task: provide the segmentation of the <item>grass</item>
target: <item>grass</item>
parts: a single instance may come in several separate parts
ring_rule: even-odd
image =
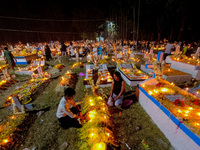
[[[59,102],[63,95],[63,92],[54,92],[60,78],[56,78],[58,79],[53,79],[51,83],[46,87],[44,91],[38,95],[37,99],[33,101],[34,106],[35,105],[34,109],[38,110],[50,107],[49,111],[44,112],[44,114],[36,118],[34,122],[31,126],[22,144],[15,149],[21,150],[27,147],[30,148],[35,147],[39,150],[54,150],[61,149],[60,146],[65,142],[69,143],[68,150],[77,150],[77,144],[79,140],[78,135],[78,130],[74,128],[70,128],[66,130],[62,129],[59,125],[56,116],[57,107]],[[140,105],[138,101],[134,98],[134,104],[128,109],[123,109],[121,117],[119,116],[119,112],[116,108],[111,109],[113,122],[114,122],[115,128],[114,130],[116,135],[121,143],[125,142],[133,149],[145,149],[140,142],[144,139],[152,150],[165,149],[170,149],[171,147],[170,143],[159,129],[152,121],[148,115],[143,109]],[[83,82],[84,77],[79,77],[75,87],[76,93],[74,99],[76,99],[81,102],[86,94]],[[62,62],[66,66],[60,74],[64,74],[72,65],[76,61],[70,61],[66,58],[62,58]],[[136,87],[130,87],[126,84],[126,91],[129,92],[129,96],[134,97]],[[78,68],[73,68],[72,72],[78,74],[81,72],[85,72],[85,68]],[[6,109],[0,109],[1,116],[6,116],[11,112]],[[104,92],[109,95],[110,91],[110,88],[103,88]],[[121,150],[127,150],[123,143],[121,146]],[[52,60],[49,64],[56,65]],[[89,90],[90,94],[92,92]]]

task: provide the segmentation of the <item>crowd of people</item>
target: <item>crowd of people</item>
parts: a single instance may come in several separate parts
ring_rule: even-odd
[[[51,50],[56,49],[61,52],[62,56],[68,55],[75,58],[75,53],[78,53],[80,55],[85,56],[89,53],[95,51],[99,54],[105,53],[106,54],[110,54],[112,50],[118,50],[126,48],[133,50],[137,49],[138,50],[143,50],[148,51],[151,49],[155,49],[155,47],[159,48],[160,46],[164,47],[164,59],[174,51],[180,51],[184,55],[190,56],[191,54],[196,52],[200,44],[196,42],[192,43],[172,41],[162,41],[158,42],[142,41],[122,41],[124,42],[118,41],[107,41],[103,42],[87,41],[81,41],[73,42],[75,41],[68,42],[60,41],[62,42],[55,41],[57,42],[43,43],[33,43],[31,44],[27,43],[26,45],[19,43],[13,46],[10,44],[2,45],[0,51],[6,62],[8,64],[14,69],[16,60],[12,54],[12,50],[18,50],[26,48],[29,51],[36,49],[37,51],[42,50],[44,51],[44,55],[46,56],[46,60],[49,61],[52,59],[52,54]],[[64,95],[60,101],[57,111],[56,115],[60,124],[63,128],[67,129],[71,127],[81,128],[82,126],[81,121],[87,119],[81,112],[80,102],[74,102],[73,98],[75,94],[75,90],[71,88],[67,88],[64,92]],[[113,80],[110,92],[110,96],[107,102],[108,106],[113,106],[120,107],[122,104],[125,91],[125,87],[126,83],[123,80],[120,73],[117,70],[113,75]]]
[[[65,41],[67,42],[61,41],[53,41],[42,43],[31,43],[23,44],[20,42],[16,44],[12,45],[12,44],[1,45],[0,48],[0,56],[3,55],[4,47],[8,47],[8,51],[15,51],[19,52],[21,50],[26,49],[28,53],[29,52],[36,50],[36,52],[41,51],[39,50],[43,51],[43,54],[46,55],[48,60],[51,59],[51,50],[53,49],[59,52],[63,55],[70,55],[71,57],[75,57],[75,53],[79,53],[80,55],[85,56],[89,53],[92,52],[94,48],[97,48],[98,52],[98,54],[104,53],[108,54],[113,50],[121,50],[126,46],[132,50],[144,50],[149,51],[150,49],[159,50],[159,48],[163,48],[160,50],[165,50],[167,55],[169,53],[169,49],[171,47],[170,51],[175,51],[176,47],[179,46],[180,50],[184,54],[189,56],[190,54],[195,53],[197,49],[200,45],[200,42],[186,43],[188,42],[182,41],[169,41],[165,40],[157,42],[157,41],[127,41],[116,41],[118,40],[108,41],[109,40],[99,42],[97,41],[91,41],[87,40],[85,41]],[[169,47],[169,43],[172,45]]]

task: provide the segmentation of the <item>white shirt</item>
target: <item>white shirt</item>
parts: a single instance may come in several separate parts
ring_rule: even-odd
[[[171,49],[173,48],[173,44],[167,44],[165,47],[165,53],[170,54],[171,54]]]
[[[58,106],[57,112],[56,115],[58,118],[65,117],[67,115],[71,117],[72,118],[74,118],[76,115],[71,112],[70,108],[72,108],[75,104],[76,103],[72,100],[67,102],[65,98],[66,97],[63,97],[60,102]]]
[[[75,54],[73,49],[72,48],[70,49],[71,55],[72,56],[76,55]]]

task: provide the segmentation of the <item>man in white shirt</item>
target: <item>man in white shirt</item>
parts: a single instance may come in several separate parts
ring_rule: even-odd
[[[168,55],[171,55],[171,49],[175,46],[171,43],[173,42],[171,41],[165,46],[164,59],[163,57],[164,61]]]
[[[58,106],[57,112],[56,115],[60,123],[61,127],[63,127],[65,129],[72,127],[81,128],[82,126],[77,119],[80,118],[82,121],[84,118],[81,113],[80,109],[80,105],[78,105],[78,103],[73,100],[73,98],[75,94],[76,93],[74,89],[70,88],[66,88],[68,89],[65,89],[64,94],[65,95],[61,100]]]

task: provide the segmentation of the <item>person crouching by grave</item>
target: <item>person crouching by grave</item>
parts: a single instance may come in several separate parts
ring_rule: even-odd
[[[79,106],[77,101],[76,103],[73,99],[73,98],[75,94],[76,93],[74,89],[70,88],[68,88],[64,90],[64,97],[61,99],[59,104],[58,107],[56,115],[58,119],[59,123],[60,121],[60,126],[64,128],[64,129],[68,129],[70,127],[80,128],[83,126],[80,124],[80,120],[84,120],[84,118],[81,113],[80,108],[80,104]]]
[[[123,101],[123,99],[125,91],[125,86],[126,84],[124,80],[123,82],[123,80],[120,73],[117,71],[115,71],[113,76],[114,78],[113,82],[112,83],[110,96],[107,103],[110,106],[115,106],[120,107],[122,105]]]
[[[17,65],[16,64],[15,62],[17,62],[16,58],[14,58],[14,57],[10,51],[8,51],[8,47],[4,47],[4,58],[6,62],[7,65],[8,63],[13,70],[15,69],[13,68]],[[14,61],[14,60],[15,60],[15,61]]]

